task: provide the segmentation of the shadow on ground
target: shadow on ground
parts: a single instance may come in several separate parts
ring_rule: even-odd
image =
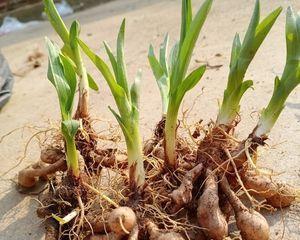
[[[37,218],[36,213],[36,208],[38,204],[34,199],[37,196],[27,196],[18,192],[17,191],[14,183],[9,183],[7,187],[8,190],[1,193],[0,204],[0,240],[15,239],[20,239],[29,240],[33,239],[37,240],[42,239],[44,232],[42,225],[42,221]],[[30,224],[30,226],[27,225]]]

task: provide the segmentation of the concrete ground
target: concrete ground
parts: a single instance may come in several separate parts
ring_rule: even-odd
[[[0,239],[42,239],[44,230],[40,219],[36,218],[35,210],[37,206],[36,196],[21,195],[15,189],[14,179],[19,170],[38,159],[38,144],[35,139],[29,146],[26,157],[20,164],[16,166],[23,154],[25,144],[35,131],[49,127],[49,121],[54,122],[59,119],[59,111],[55,91],[46,79],[47,63],[44,41],[45,35],[57,41],[48,22],[43,22],[38,26],[8,35],[0,38],[1,50],[8,60],[15,75],[14,93],[10,101],[0,113],[0,137],[15,129],[25,126],[35,126],[36,128],[29,127],[14,132],[0,141]],[[102,41],[105,40],[114,47],[117,33],[122,18],[126,17],[126,60],[128,68],[128,75],[132,79],[140,67],[143,74],[141,101],[141,123],[144,140],[151,135],[151,130],[160,117],[160,99],[158,90],[147,61],[147,50],[151,42],[157,50],[167,31],[170,35],[172,44],[178,37],[180,22],[180,0],[117,0],[68,17],[67,22],[77,18],[82,24],[82,38],[95,50],[104,56]],[[199,85],[188,94],[183,105],[184,109],[190,107],[197,96],[202,94],[198,99],[189,120],[191,122],[201,119],[207,122],[211,119],[215,119],[218,108],[218,100],[221,100],[228,73],[228,67],[232,40],[236,32],[243,34],[248,24],[254,4],[254,0],[215,0],[213,7],[201,34],[190,67],[194,68],[205,61],[212,65],[223,65],[218,68],[208,69]],[[282,74],[285,58],[285,41],[284,36],[285,12],[283,12],[271,31],[248,70],[246,78],[254,80],[254,89],[247,92],[241,103],[241,114],[242,120],[237,130],[240,139],[248,135],[257,122],[259,112],[269,100],[272,92],[274,76]],[[269,146],[260,150],[259,166],[272,168],[277,172],[282,173],[278,178],[300,188],[300,133],[300,92],[298,87],[288,99],[287,105],[270,135]],[[291,240],[300,239],[300,224],[299,206],[296,205],[287,210],[266,214],[271,227],[272,240],[280,239]],[[92,117],[115,121],[107,108],[108,104],[114,106],[113,100],[108,88],[101,77],[88,62],[88,68],[99,84],[101,91],[91,93],[91,109]],[[261,12],[263,16],[279,5],[285,8],[291,4],[296,9],[300,10],[300,2],[296,0],[262,0]],[[42,66],[32,69],[26,61],[37,49],[44,54],[39,60]],[[198,8],[201,0],[194,0],[194,9]]]

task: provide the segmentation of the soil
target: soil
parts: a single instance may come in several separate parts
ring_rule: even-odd
[[[1,164],[0,175],[0,239],[43,239],[44,230],[35,211],[38,205],[37,195],[22,195],[17,192],[13,181],[18,171],[29,164],[37,161],[39,157],[39,144],[35,137],[31,142],[25,159],[15,168],[7,172],[19,162],[24,152],[24,146],[35,132],[54,127],[59,117],[59,110],[55,91],[46,79],[47,65],[44,43],[44,35],[56,40],[49,24],[45,22],[33,28],[8,35],[0,38],[1,50],[9,62],[13,73],[15,73],[15,84],[13,96],[0,113],[0,159]],[[159,93],[147,61],[147,52],[150,41],[157,49],[166,32],[170,33],[172,45],[178,36],[180,17],[180,1],[166,0],[119,0],[67,17],[67,23],[77,17],[82,24],[82,38],[94,49],[100,49],[100,54],[104,57],[104,49],[100,44],[103,39],[114,47],[119,24],[124,16],[127,20],[126,39],[126,58],[129,76],[132,80],[139,67],[143,70],[143,78],[141,104],[141,126],[144,140],[150,138],[155,125],[161,118],[161,110]],[[243,33],[250,19],[254,1],[242,0],[228,0],[226,1],[215,1],[211,12],[201,34],[192,60],[191,69],[199,65],[199,61],[208,62],[210,66],[222,65],[221,67],[208,69],[199,85],[189,93],[183,105],[183,110],[192,107],[195,99],[198,99],[187,121],[191,124],[202,119],[206,122],[215,119],[218,107],[217,100],[221,100],[228,72],[231,45],[235,32]],[[236,130],[240,139],[245,138],[256,124],[260,110],[264,107],[271,95],[274,77],[281,74],[285,59],[285,48],[284,29],[285,17],[282,13],[258,53],[247,73],[247,78],[254,80],[254,90],[249,90],[243,98],[241,105],[241,121]],[[300,93],[298,87],[288,100],[287,105],[270,136],[266,148],[258,150],[260,157],[258,163],[259,167],[269,167],[282,174],[276,177],[299,188],[300,184],[299,152],[300,132]],[[300,206],[293,206],[289,209],[265,215],[271,227],[271,239],[295,240],[300,238],[299,221]],[[115,120],[106,106],[115,104],[103,79],[88,62],[88,68],[100,85],[100,93],[91,92],[91,106],[92,118],[101,120],[94,125],[100,135],[107,132],[108,120],[115,124]],[[20,77],[17,71],[25,65],[28,57],[38,49],[45,55],[39,59],[40,65]],[[273,1],[262,1],[261,11],[263,16],[279,5],[286,7],[291,3],[295,9],[300,9],[300,3],[295,0],[291,1],[271,0]],[[1,137],[11,131],[24,126],[28,127],[14,132],[3,140]],[[194,4],[197,8],[201,1],[195,0]],[[105,145],[112,148],[111,143]]]

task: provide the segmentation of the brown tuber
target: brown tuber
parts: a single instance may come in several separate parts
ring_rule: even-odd
[[[236,223],[241,235],[243,240],[269,240],[269,226],[265,218],[260,214],[254,210],[250,210],[245,207],[241,201],[230,188],[230,186],[225,176],[221,179],[220,184],[223,192],[224,192],[233,208],[235,213]]]
[[[133,210],[131,208],[127,207],[118,207],[112,211],[108,218],[108,224],[110,228],[116,235],[121,236],[128,235],[133,229],[137,223],[137,219],[135,214]]]
[[[252,172],[246,172],[242,177],[243,182],[246,188],[255,195],[265,198],[270,205],[277,208],[286,207],[290,206],[296,197],[295,189],[288,185],[283,184],[274,182],[269,178],[265,176],[258,175]]]
[[[40,160],[45,163],[52,164],[60,160],[65,158],[65,155],[60,148],[51,146],[49,146],[41,150]]]
[[[192,194],[193,186],[194,182],[198,179],[202,172],[203,168],[203,164],[198,164],[192,169],[186,173],[182,180],[182,182],[180,186],[176,189],[169,195],[175,204],[171,212],[175,212],[185,205],[191,202],[192,198]]]
[[[197,214],[198,222],[200,227],[204,228],[203,232],[211,239],[218,240],[223,240],[228,234],[228,225],[224,216],[221,211],[219,207],[218,186],[215,175],[213,174],[211,170],[206,170],[206,179],[203,193],[202,194],[198,201],[198,205]]]
[[[119,240],[123,237],[121,236],[117,236],[117,235],[113,233],[109,233],[107,234],[101,234],[91,235],[84,239],[85,240]]]
[[[157,227],[157,225],[150,221],[147,221],[146,226],[148,232],[150,237],[149,236],[149,240],[184,240],[184,239],[179,233],[173,232],[168,232],[161,230]]]
[[[53,164],[46,166],[41,165],[41,167],[37,168],[36,169],[37,164],[34,164],[28,168],[21,170],[18,174],[18,184],[23,187],[28,188],[30,188],[34,186],[38,180],[39,177],[46,177],[47,175],[55,173],[57,171],[65,171],[66,169],[66,162],[63,158]]]
[[[135,226],[128,237],[128,240],[138,240],[139,230],[139,229],[138,225],[135,225]]]
[[[102,211],[98,210],[91,210],[85,215],[86,221],[84,228],[86,230],[91,230],[92,227],[93,233],[98,233],[109,232],[111,231],[107,223],[107,219],[108,217],[105,213],[104,217]]]
[[[136,216],[134,212],[131,208],[127,207],[119,207],[111,211],[108,217],[108,229],[102,221],[99,222],[99,223],[96,230],[99,232],[106,230],[110,230],[111,231],[107,234],[99,234],[91,235],[86,239],[89,240],[118,240],[123,239],[123,237],[132,233],[134,229],[136,229],[137,225],[137,221]],[[93,224],[92,228],[97,227],[95,226],[97,225]]]

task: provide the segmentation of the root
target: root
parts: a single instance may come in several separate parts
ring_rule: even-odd
[[[83,224],[85,216],[85,210],[84,205],[80,196],[77,196],[77,199],[80,210],[80,215],[79,222],[77,227],[76,234],[79,235],[79,233]]]
[[[192,198],[192,194],[193,186],[194,182],[198,179],[202,172],[203,168],[203,164],[200,163],[195,167],[191,170],[186,173],[182,180],[181,184],[178,189],[175,190],[169,195],[175,204],[171,212],[175,212],[185,205],[191,202]]]
[[[234,193],[230,188],[230,186],[225,176],[220,180],[220,185],[223,191],[227,197],[234,210],[235,214],[236,222],[237,226],[240,231],[243,240],[269,240],[269,226],[265,218],[259,213],[252,209],[248,210],[241,201]]]
[[[272,206],[278,208],[287,207],[291,205],[295,201],[296,197],[296,190],[291,186],[280,183],[275,183],[269,178],[265,176],[258,175],[252,172],[247,172],[241,176],[246,188],[255,195],[262,196],[260,197],[266,198],[267,202]]]
[[[153,137],[148,145],[149,149],[144,149],[148,156],[145,160],[146,184],[140,197],[132,201],[132,194],[128,186],[128,164],[126,160],[126,154],[113,148],[103,149],[97,146],[98,136],[91,127],[89,119],[83,119],[83,129],[77,137],[77,146],[83,155],[85,164],[81,181],[75,182],[67,178],[65,173],[58,173],[50,179],[48,196],[42,201],[42,207],[39,209],[42,217],[48,217],[52,214],[62,218],[73,212],[77,212],[76,216],[66,223],[59,226],[59,233],[57,221],[52,227],[52,233],[63,240],[70,239],[99,240],[119,240],[123,239],[134,240],[142,239],[159,240],[168,240],[199,239],[202,233],[202,239],[212,239],[219,240],[228,239],[228,216],[234,211],[237,225],[244,240],[266,240],[268,235],[268,225],[263,217],[257,212],[252,209],[247,209],[238,197],[239,193],[230,189],[237,185],[247,195],[254,207],[261,205],[252,195],[267,192],[266,200],[269,204],[283,206],[283,197],[289,196],[284,190],[284,186],[273,183],[269,186],[264,187],[269,191],[261,191],[253,186],[248,185],[249,181],[245,180],[245,171],[250,168],[255,170],[255,178],[259,169],[255,168],[255,161],[249,161],[256,153],[251,147],[233,137],[232,132],[212,124],[207,127],[199,126],[197,138],[192,139],[177,137],[176,152],[178,157],[179,167],[174,173],[164,171],[163,166],[164,153],[163,148],[163,120],[158,124]],[[34,184],[38,178],[47,177],[51,172],[33,175],[33,169],[35,174],[46,167],[54,166],[64,159],[63,141],[59,140],[59,144],[52,144],[41,152],[41,163],[34,165],[29,169],[25,169],[25,179],[30,180],[29,185]],[[219,174],[223,176],[220,184],[214,174]],[[205,170],[206,176],[205,182],[201,176]],[[247,158],[250,165],[245,165]],[[195,149],[199,146],[197,156]],[[227,178],[232,181],[228,185]],[[51,230],[46,233],[51,236]]]
[[[65,171],[67,168],[65,159],[60,159],[60,160],[54,163],[47,166],[42,166],[39,168],[35,168],[38,164],[34,164],[28,168],[21,170],[18,175],[18,181],[19,185],[26,188],[30,188],[34,186],[38,180],[39,177],[44,177],[44,179],[48,175],[52,174],[58,171]]]
[[[147,221],[146,226],[147,230],[149,234],[149,240],[184,240],[184,238],[179,234],[175,232],[168,232],[161,230],[152,222],[151,221]]]
[[[84,230],[88,231],[91,230],[93,234],[96,233],[103,233],[107,231],[109,232],[111,231],[108,225],[107,221],[108,217],[106,213],[104,216],[103,213],[101,210],[90,210],[86,215],[86,222],[84,226]]]
[[[28,150],[30,145],[33,140],[33,139],[38,138],[40,134],[46,134],[55,130],[57,130],[54,128],[49,128],[51,129],[42,130],[38,131],[32,135],[30,136],[25,145],[23,154],[19,159],[18,157],[18,162],[13,166],[4,172],[1,176],[4,176],[14,169],[18,167],[26,157],[27,155]],[[1,143],[5,137],[9,136],[9,135],[18,130],[28,128],[33,128],[31,127],[26,126],[24,127],[18,128],[14,130],[13,130],[5,135],[1,137],[0,142]]]
[[[234,169],[235,174],[239,184],[244,191],[244,192],[252,204],[252,205],[256,205],[256,200],[251,197],[251,195],[250,195],[245,187],[243,182],[238,171],[235,163],[228,149],[225,150],[225,151],[228,158],[229,158],[232,165]]]
[[[205,182],[204,190],[201,196],[198,201],[198,205],[197,214],[198,222],[200,227],[204,228],[204,232],[210,239],[219,240],[223,240],[228,234],[228,226],[226,220],[221,211],[219,207],[218,186],[215,176],[211,170],[206,170],[206,176],[207,178]]]
[[[60,148],[52,146],[48,146],[41,151],[40,160],[45,163],[49,164],[53,164],[62,159],[65,159],[65,153]]]
[[[87,187],[92,191],[99,195],[102,199],[106,200],[107,202],[111,204],[115,207],[116,207],[116,208],[120,206],[110,198],[104,194],[103,195],[100,191],[86,183],[83,182],[83,185]]]
[[[128,238],[128,240],[138,240],[139,229],[138,225],[136,225],[131,232]]]

